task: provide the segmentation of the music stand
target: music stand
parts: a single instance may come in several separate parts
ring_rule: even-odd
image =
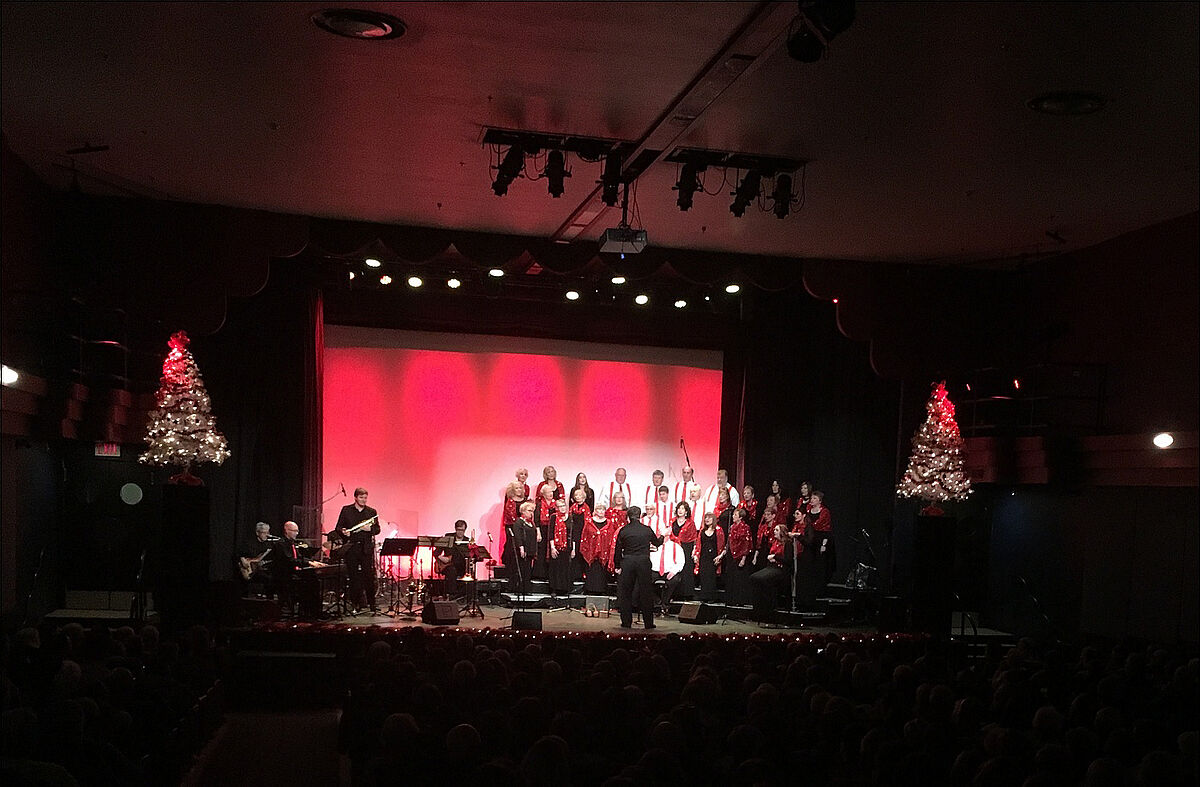
[[[478,584],[476,571],[478,561],[492,559],[486,547],[473,544],[469,547],[468,561],[469,565],[469,577],[464,579],[469,585],[466,602],[460,610],[460,616],[485,618],[485,616],[478,603]]]
[[[380,550],[380,557],[407,557],[411,560],[417,549],[419,538],[385,538]],[[387,613],[398,616],[417,618],[412,609],[412,599],[410,594],[407,609],[402,610],[398,603],[396,593],[396,582],[393,578],[391,585],[391,598]]]

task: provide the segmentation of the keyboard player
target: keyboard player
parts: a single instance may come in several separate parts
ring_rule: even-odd
[[[303,555],[308,546],[297,540],[299,526],[293,521],[286,521],[283,526],[283,538],[273,542],[272,562],[277,590],[281,604],[290,609],[298,596],[296,579],[301,568],[320,567],[327,564],[309,559]]]

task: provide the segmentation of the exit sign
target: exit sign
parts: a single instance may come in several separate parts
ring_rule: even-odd
[[[105,442],[95,442],[94,455],[101,457],[121,457],[121,447],[119,443]]]

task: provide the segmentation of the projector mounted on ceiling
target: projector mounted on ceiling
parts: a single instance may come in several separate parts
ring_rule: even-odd
[[[639,253],[645,249],[648,243],[648,236],[646,230],[635,230],[623,224],[617,227],[606,229],[600,238],[600,251],[606,253],[631,254]]]

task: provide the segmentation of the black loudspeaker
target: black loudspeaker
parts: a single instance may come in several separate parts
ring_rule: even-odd
[[[458,603],[453,601],[431,601],[422,606],[421,619],[423,623],[437,625],[457,625],[460,619]]]
[[[882,596],[880,605],[878,625],[878,630],[882,633],[893,633],[909,631],[908,617],[908,608],[901,596],[891,595]]]
[[[155,602],[164,626],[173,630],[205,621],[208,612],[206,595],[209,577],[210,501],[208,488],[167,484],[162,489],[162,516],[156,565]]]
[[[949,637],[954,602],[953,595],[954,562],[958,521],[952,517],[920,515],[916,517],[913,542],[911,615],[912,629],[939,637]]]
[[[685,602],[681,604],[678,618],[680,622],[695,624],[710,624],[716,622],[719,617],[719,612],[714,606],[699,602]]]
[[[522,611],[514,611],[512,619],[512,628],[524,630],[542,630],[542,616],[540,612]]]

